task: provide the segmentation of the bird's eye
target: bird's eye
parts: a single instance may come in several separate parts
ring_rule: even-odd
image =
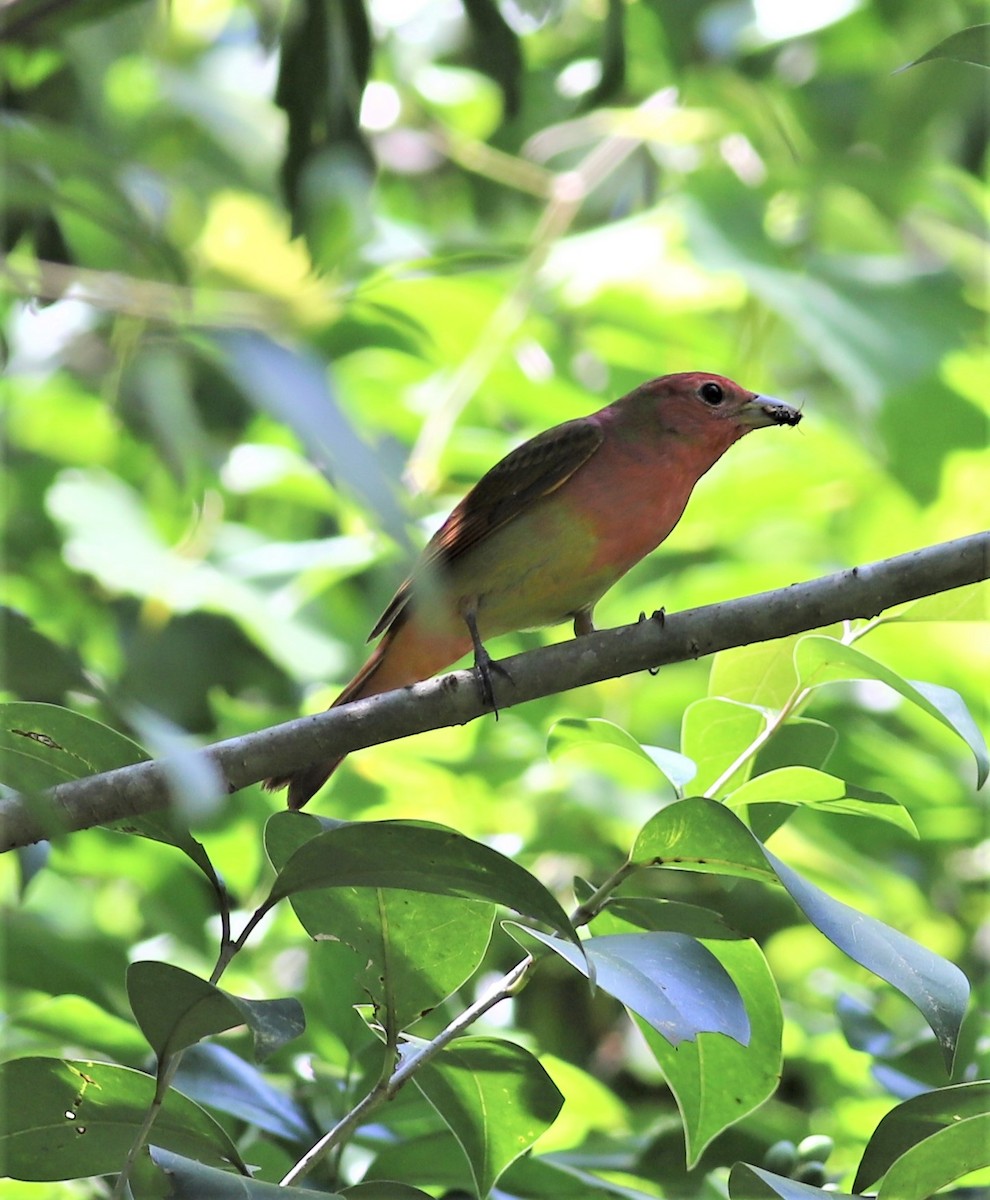
[[[724,396],[723,388],[717,383],[713,381],[706,381],[699,389],[699,394],[702,400],[709,405],[716,406],[722,403]]]

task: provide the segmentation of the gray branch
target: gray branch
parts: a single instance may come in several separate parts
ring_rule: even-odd
[[[871,618],[895,605],[987,579],[990,533],[980,533],[803,583],[605,631],[506,659],[507,678],[495,673],[496,702],[501,709],[599,681],[712,654],[721,650],[796,634],[850,619]],[[195,752],[220,773],[230,791],[326,758],[430,730],[468,722],[486,714],[473,670],[461,670],[405,688],[218,743]],[[59,785],[41,803],[12,794],[0,800],[0,851],[31,844],[58,830],[75,831],[165,808],[169,801],[169,762],[157,759]]]

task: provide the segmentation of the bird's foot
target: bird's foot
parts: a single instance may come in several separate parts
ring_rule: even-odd
[[[495,699],[492,681],[493,672],[512,682],[512,677],[507,668],[491,658],[482,641],[478,631],[476,619],[473,612],[468,612],[465,616],[466,623],[471,634],[474,650],[474,666],[483,703],[492,710],[497,721],[499,710]]]
[[[493,674],[497,674],[512,683],[512,676],[508,669],[498,661],[492,659],[482,645],[479,654],[476,650],[474,668],[478,679],[481,696],[484,704],[492,710],[497,721],[499,710],[495,699],[492,681]]]
[[[573,630],[576,637],[588,635],[596,631],[593,621],[593,615],[591,609],[587,610],[582,610],[574,614],[573,621]]]

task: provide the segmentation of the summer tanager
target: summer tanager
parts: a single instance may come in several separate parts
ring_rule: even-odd
[[[403,583],[368,637],[384,636],[367,661],[334,702],[335,706],[425,680],[473,649],[483,694],[492,703],[491,661],[482,643],[506,632],[558,624],[572,619],[576,636],[593,631],[593,606],[618,579],[669,535],[681,516],[695,484],[734,442],[756,427],[798,424],[802,414],[783,401],[754,393],[719,375],[685,372],[654,379],[594,414],[567,421],[525,442],[490,469],[457,506],[429,542],[408,580]],[[341,756],[265,782],[273,790],[287,786],[289,808],[301,808],[343,760]]]

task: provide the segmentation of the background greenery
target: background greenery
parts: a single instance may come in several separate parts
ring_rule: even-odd
[[[987,109],[980,66],[943,58],[891,73],[980,17],[978,4],[890,0],[838,3],[459,3],[193,0],[55,5],[16,0],[4,7],[3,328],[6,346],[5,698],[66,705],[129,734],[153,752],[237,734],[324,707],[362,659],[364,637],[431,528],[484,470],[525,436],[605,403],[649,376],[682,369],[715,370],[804,406],[802,426],[750,437],[702,482],[677,533],[599,605],[600,626],[785,584],[986,527],[987,352],[982,342]],[[518,1178],[502,1195],[720,1196],[733,1161],[761,1162],[772,1143],[823,1133],[835,1140],[827,1170],[848,1191],[868,1135],[898,1099],[948,1082],[931,1034],[912,1007],[824,940],[777,890],[680,872],[657,893],[710,907],[762,946],[783,1000],[784,1067],[772,1099],[714,1141],[687,1172],[681,1121],[654,1057],[618,1003],[562,964],[548,964],[482,1027],[535,1052],[569,1102],[536,1149],[592,1179]],[[509,854],[566,900],[575,875],[599,883],[620,863],[638,829],[671,793],[648,762],[592,741],[548,757],[547,737],[557,719],[605,717],[649,745],[679,749],[684,712],[731,677],[754,686],[739,655],[648,676],[618,680],[351,757],[317,809],[346,820],[431,819]],[[9,998],[5,1057],[70,1056],[147,1068],[151,1058],[123,985],[127,963],[159,959],[208,977],[219,936],[212,892],[189,861],[167,844],[96,829],[2,863]],[[964,745],[880,684],[841,684],[817,692],[810,714],[839,732],[829,771],[904,804],[920,837],[888,823],[803,809],[774,837],[774,850],[819,885],[958,963],[985,996],[985,810]],[[186,1059],[180,1090],[209,1106],[265,1180],[277,1180],[374,1076],[377,1041],[352,1011],[367,992],[328,942],[312,943],[284,904],[223,978],[239,997],[299,996],[308,1027],[237,1091],[251,1053],[247,1035],[225,1035]],[[471,1187],[462,1152],[422,1096],[406,1088],[312,1187],[352,1184],[365,1172],[431,1190]],[[862,646],[902,675],[958,690],[979,718],[990,668],[986,628],[966,621],[882,625]],[[245,914],[262,901],[272,877],[260,830],[280,801],[254,788],[215,804],[188,790],[186,816]],[[414,1028],[428,1038],[519,954],[498,925],[445,1005]],[[103,1182],[4,1183],[2,1196],[108,1195]],[[986,1044],[973,1017],[954,1079],[986,1078]],[[542,640],[526,634],[493,647],[506,654]],[[960,57],[986,61],[976,37]]]

